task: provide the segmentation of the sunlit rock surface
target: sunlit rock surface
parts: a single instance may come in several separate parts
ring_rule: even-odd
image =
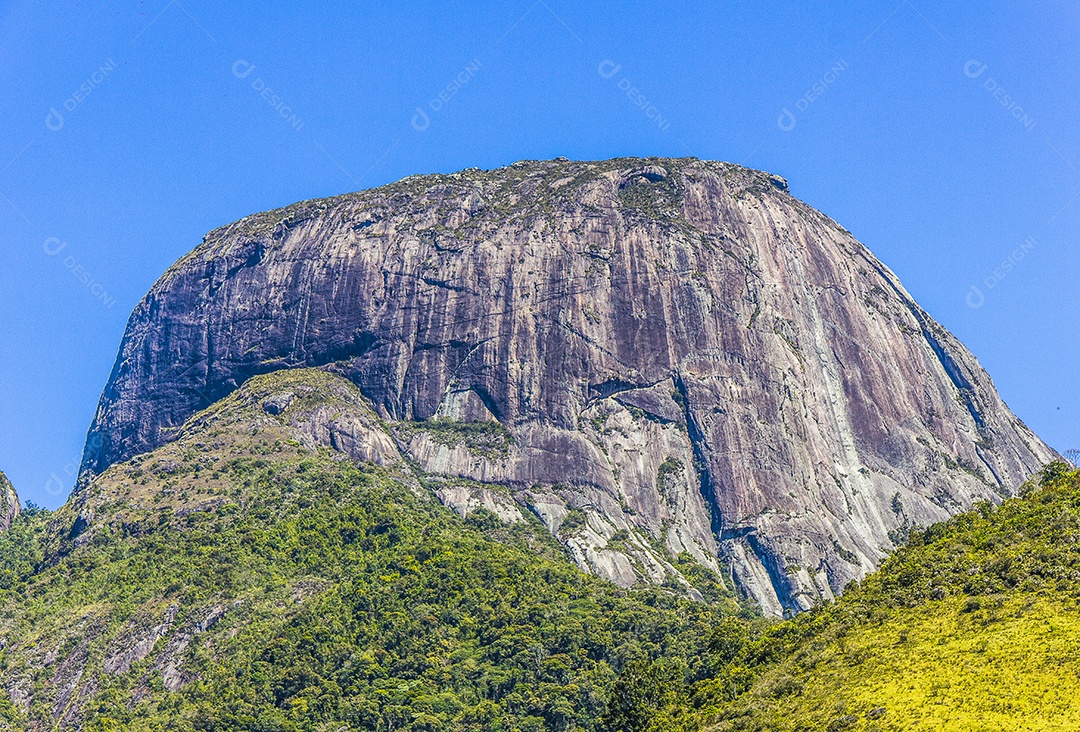
[[[916,305],[890,271],[837,223],[791,196],[783,179],[729,164],[688,159],[619,159],[595,163],[559,160],[443,175],[414,176],[388,186],[258,214],[212,232],[164,275],[134,312],[90,433],[83,478],[170,441],[184,421],[257,374],[299,367],[323,367],[356,383],[376,412],[340,417],[328,411],[303,427],[312,439],[375,461],[395,460],[397,445],[419,469],[450,481],[437,494],[460,511],[482,505],[509,522],[530,510],[561,538],[580,565],[622,584],[665,580],[669,557],[685,552],[729,576],[770,614],[806,609],[872,569],[913,526],[939,521],[979,500],[1008,496],[1053,453],[1006,408],[974,356]],[[453,424],[491,423],[456,440],[442,439]],[[505,494],[469,488],[472,482],[504,486]],[[376,418],[400,425],[388,433],[372,429]]]

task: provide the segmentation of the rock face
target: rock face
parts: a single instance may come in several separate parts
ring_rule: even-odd
[[[4,473],[0,472],[0,531],[7,531],[10,527],[15,518],[20,512],[20,501],[12,485]]]
[[[1008,496],[1053,453],[1008,410],[974,357],[916,304],[889,270],[837,223],[792,197],[782,179],[736,166],[690,159],[621,159],[602,162],[522,162],[500,170],[411,177],[386,187],[262,213],[215,231],[163,276],[133,313],[89,436],[83,478],[171,440],[185,420],[258,374],[297,367],[324,367],[354,382],[383,419],[410,426],[395,433],[402,450],[425,472],[501,486],[559,535],[582,566],[622,583],[663,580],[671,567],[663,557],[684,553],[728,574],[770,614],[806,609],[872,569],[913,526],[941,520],[979,500]],[[488,442],[465,444],[439,438],[450,424],[491,423]],[[462,511],[495,499],[457,487],[439,495]],[[372,456],[388,454],[386,445],[366,444]]]

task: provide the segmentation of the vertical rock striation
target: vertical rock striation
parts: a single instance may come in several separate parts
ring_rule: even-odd
[[[941,520],[979,500],[1008,496],[1053,453],[1008,410],[974,357],[915,303],[888,269],[837,223],[791,196],[783,179],[733,165],[692,159],[619,159],[594,163],[559,160],[411,178],[380,188],[258,214],[212,232],[163,276],[134,312],[90,432],[83,477],[167,442],[189,416],[233,391],[253,375],[298,367],[325,367],[353,381],[385,421],[401,423],[395,437],[416,464],[429,473],[500,485],[558,535],[581,565],[619,582],[662,581],[673,572],[667,558],[685,553],[725,573],[772,614],[806,609],[864,575],[914,526]],[[440,439],[440,431],[454,422],[491,423],[493,439],[479,445]],[[458,508],[485,502],[458,487],[439,494]]]
[[[0,471],[0,531],[6,531],[10,528],[13,521],[19,515],[21,508],[19,499],[14,488],[5,474]]]

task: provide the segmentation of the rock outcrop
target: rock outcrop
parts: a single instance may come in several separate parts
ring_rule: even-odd
[[[12,523],[21,511],[20,501],[14,488],[5,474],[0,471],[0,531],[6,531],[10,528]]]
[[[664,556],[686,554],[730,575],[771,614],[805,609],[867,573],[913,526],[939,521],[979,500],[1008,496],[1053,453],[1005,407],[977,360],[914,302],[891,272],[841,226],[791,196],[783,179],[732,165],[691,159],[621,159],[594,163],[558,160],[446,175],[414,176],[389,186],[258,214],[215,231],[167,272],[134,311],[90,433],[82,478],[170,441],[184,421],[258,374],[301,367],[325,368],[354,382],[384,421],[397,423],[393,437],[416,467],[458,481],[438,494],[460,510],[487,505],[509,521],[517,505],[538,515],[585,567],[619,582],[662,581],[671,569]],[[309,427],[317,443],[362,434],[371,459],[394,455],[376,432],[338,423],[331,410]],[[504,487],[512,499],[464,489],[471,481]]]

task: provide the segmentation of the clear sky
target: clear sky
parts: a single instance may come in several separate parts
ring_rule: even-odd
[[[1080,311],[1075,283],[1080,270],[1080,9],[1073,0],[985,0],[981,2],[676,2],[583,3],[558,0],[494,2],[214,2],[207,0],[57,3],[9,0],[0,4],[0,465],[24,499],[55,508],[69,492],[84,438],[130,311],[165,268],[197,244],[205,232],[251,213],[306,199],[374,186],[411,174],[503,166],[518,159],[686,156],[732,161],[786,176],[793,193],[845,225],[895,271],[920,303],[977,354],[1013,410],[1059,451],[1080,446]]]

